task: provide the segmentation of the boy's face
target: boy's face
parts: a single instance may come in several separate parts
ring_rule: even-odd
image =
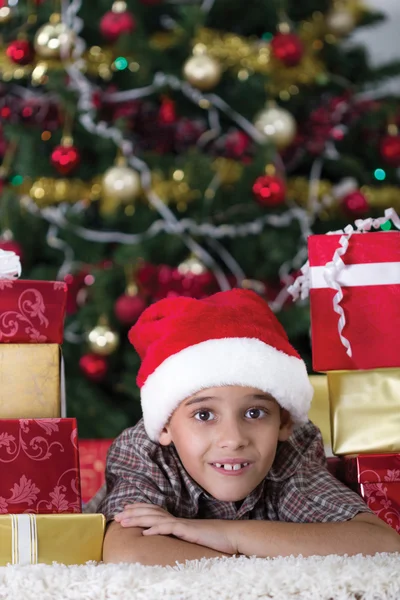
[[[242,500],[248,496],[266,476],[274,461],[278,441],[286,441],[291,434],[293,426],[289,413],[281,408],[271,396],[255,388],[238,386],[223,386],[203,390],[184,400],[175,411],[160,435],[160,444],[165,445],[174,444],[184,467],[191,477],[205,490],[216,499],[232,502]],[[229,462],[232,466],[232,470],[214,465],[225,465]],[[240,468],[233,469],[233,464],[241,464]],[[242,463],[250,463],[243,468]]]

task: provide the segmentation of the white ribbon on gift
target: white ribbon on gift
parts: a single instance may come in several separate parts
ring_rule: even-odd
[[[9,251],[0,250],[0,279],[14,279],[20,277],[21,273],[21,267],[20,258],[15,252]]]
[[[11,547],[12,565],[29,565],[38,563],[38,545],[36,519],[36,515],[32,514],[10,514],[12,533]]]
[[[364,220],[360,219],[355,221],[355,230],[351,224],[343,230],[329,232],[328,235],[335,234],[343,234],[339,240],[339,246],[335,251],[331,261],[322,266],[310,267],[308,260],[301,270],[301,274],[287,290],[295,300],[299,298],[304,299],[308,297],[310,288],[331,288],[337,290],[333,300],[333,310],[339,315],[338,324],[338,333],[342,344],[346,349],[347,356],[352,357],[352,351],[350,341],[342,334],[346,321],[344,311],[340,303],[343,298],[342,286],[385,285],[400,283],[400,263],[396,262],[386,263],[374,263],[351,265],[345,265],[342,258],[347,251],[352,234],[368,233],[372,228],[378,229],[390,219],[396,228],[400,230],[400,218],[392,207],[385,210],[384,216],[376,219],[369,218]]]

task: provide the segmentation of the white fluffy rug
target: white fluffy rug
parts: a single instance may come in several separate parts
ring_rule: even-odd
[[[147,567],[136,564],[109,565],[89,563],[84,566],[40,565],[24,567],[10,566],[0,568],[0,600],[7,600],[168,600],[258,600],[262,599],[331,600],[400,600],[400,554],[379,554],[374,557],[346,557],[332,556],[326,557],[261,559],[241,557],[192,561],[173,567]]]

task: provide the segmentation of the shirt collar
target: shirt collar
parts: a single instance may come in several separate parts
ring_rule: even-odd
[[[303,455],[297,441],[297,432],[296,430],[286,442],[278,442],[277,450],[273,464],[266,478],[268,480],[276,482],[281,482],[293,476],[303,459]]]

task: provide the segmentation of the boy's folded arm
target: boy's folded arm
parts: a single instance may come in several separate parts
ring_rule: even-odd
[[[400,552],[400,536],[390,527],[377,517],[369,513],[360,513],[350,521],[329,523],[303,523],[260,521],[235,521],[235,540],[237,552],[248,556],[269,557],[295,555],[311,556],[316,555],[342,554],[354,555],[360,553],[367,555],[373,555],[379,552]]]
[[[190,543],[169,536],[159,535],[148,537],[142,535],[143,528],[133,527],[124,528],[118,523],[113,521],[109,524],[105,537],[103,551],[103,560],[108,563],[129,562],[138,562],[144,565],[174,566],[177,561],[183,563],[187,560],[222,557],[230,555],[219,552],[204,546]]]

